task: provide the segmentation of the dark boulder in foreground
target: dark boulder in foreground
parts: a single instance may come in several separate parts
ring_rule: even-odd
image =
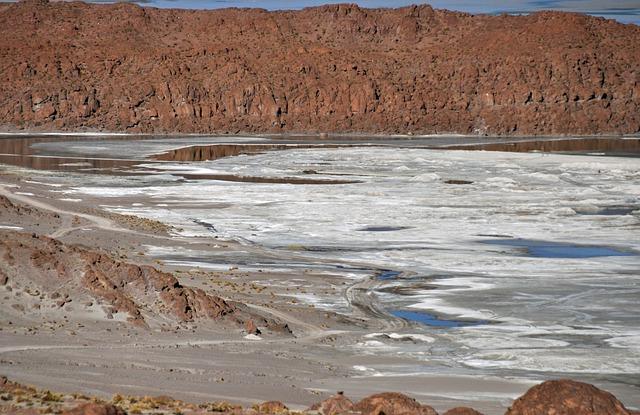
[[[506,415],[629,415],[634,413],[625,408],[623,404],[611,394],[592,385],[570,380],[558,380],[554,381],[547,381],[528,390],[526,394],[516,400],[506,413]]]
[[[79,2],[24,1],[17,3],[0,3],[0,129],[133,131],[137,132],[296,132],[446,133],[532,135],[631,133],[640,131],[640,26],[573,13],[543,12],[517,16],[473,15],[434,9],[427,5],[388,9],[365,9],[352,4],[329,5],[296,11],[268,11],[260,9],[187,10],[143,8],[132,4],[91,5]]]

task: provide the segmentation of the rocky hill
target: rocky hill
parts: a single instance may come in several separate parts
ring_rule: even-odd
[[[42,316],[53,317],[56,311],[65,311],[64,319],[82,319],[90,321],[120,320],[141,328],[157,328],[168,323],[191,323],[206,320],[237,327],[244,325],[248,333],[258,332],[256,323],[265,330],[282,335],[290,334],[289,326],[251,311],[243,304],[223,299],[213,291],[206,292],[202,289],[184,285],[171,273],[161,271],[149,265],[140,265],[115,259],[109,254],[81,246],[69,245],[50,237],[12,230],[0,229],[0,285],[8,294],[0,302],[0,317],[8,322],[20,316],[35,320]],[[44,220],[48,217],[60,218],[57,214],[14,203],[0,194],[0,218],[19,224],[19,216],[28,216],[38,220]],[[14,288],[24,290],[28,295],[20,295]]]
[[[62,130],[94,130],[148,132],[296,132],[445,133],[536,135],[628,133],[640,132],[640,27],[577,14],[545,12],[522,16],[477,16],[417,6],[395,9],[363,9],[353,5],[332,5],[296,11],[269,12],[258,9],[229,9],[212,11],[162,10],[127,4],[101,5],[33,0],[0,5],[0,124],[3,129]]]

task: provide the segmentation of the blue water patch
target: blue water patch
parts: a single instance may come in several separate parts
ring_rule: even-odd
[[[465,321],[459,320],[443,319],[429,313],[403,310],[394,310],[390,312],[393,316],[407,320],[424,324],[432,327],[453,328],[481,325],[488,323],[485,321]]]
[[[394,279],[399,276],[402,273],[398,271],[386,270],[382,270],[378,275],[378,279],[381,280],[389,280]]]
[[[616,248],[597,245],[585,245],[566,243],[542,241],[523,239],[496,239],[481,241],[484,243],[494,245],[500,245],[524,248],[528,256],[540,258],[586,258],[616,256],[616,257],[627,256],[635,256],[637,253]]]

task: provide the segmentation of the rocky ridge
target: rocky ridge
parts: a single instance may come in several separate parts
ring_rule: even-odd
[[[202,321],[212,321],[221,324],[227,323],[237,327],[252,327],[247,333],[260,333],[260,327],[278,335],[290,335],[291,331],[287,324],[261,315],[249,310],[244,304],[226,300],[202,289],[184,285],[171,273],[160,271],[154,267],[117,260],[108,254],[76,245],[67,245],[60,241],[46,236],[8,230],[0,230],[0,286],[7,286],[9,291],[19,288],[28,295],[18,302],[11,304],[12,311],[25,315],[47,314],[49,310],[84,311],[98,320],[122,318],[132,325],[144,328],[156,327],[170,323],[186,324]],[[3,303],[9,305],[6,297]],[[8,306],[5,313],[10,311]]]
[[[34,286],[29,289],[43,292],[41,300],[53,300],[51,306],[63,307],[71,303],[91,302],[91,298],[104,305],[103,311],[109,318],[118,313],[125,313],[127,321],[139,326],[147,326],[144,310],[149,317],[165,316],[178,321],[189,322],[202,318],[217,319],[232,315],[238,310],[235,306],[218,297],[206,293],[200,289],[183,286],[173,275],[159,271],[150,266],[143,266],[117,261],[106,254],[76,246],[67,246],[58,240],[39,235],[7,231],[0,231],[0,271],[8,282],[17,280]],[[42,302],[38,301],[32,306],[41,308]],[[23,281],[26,274],[28,281]],[[21,303],[22,308],[27,304]]]
[[[268,12],[260,9],[230,9],[211,11],[163,10],[127,4],[91,5],[79,2],[53,2],[30,0],[0,6],[0,124],[5,130],[91,130],[164,133],[253,132],[286,132],[455,133],[510,135],[540,135],[634,133],[640,132],[640,27],[578,14],[544,12],[523,16],[486,16],[435,10],[426,5],[391,9],[365,9],[349,4],[331,5],[295,11]]]
[[[2,301],[5,318],[16,313],[27,316],[48,315],[52,310],[69,311],[79,311],[99,320],[113,320],[122,319],[135,326],[146,328],[176,323],[186,325],[200,321],[209,321],[241,327],[254,327],[246,333],[258,333],[260,328],[279,335],[293,334],[287,324],[261,315],[247,308],[245,304],[223,299],[214,292],[184,285],[171,273],[161,271],[152,266],[130,262],[126,256],[116,259],[113,253],[62,242],[58,239],[40,234],[8,229],[0,229],[0,284],[15,296],[25,292],[21,299],[5,296]],[[5,195],[0,195],[0,219],[12,221],[25,216],[51,221],[59,228],[63,223],[61,215],[11,201]],[[126,215],[111,215],[114,219],[136,230],[153,233],[166,232],[169,228],[162,223]],[[83,223],[78,217],[74,217],[73,222]]]
[[[57,239],[37,234],[11,230],[0,230],[0,286],[4,286],[9,293],[27,293],[18,301],[12,303],[10,296],[3,299],[5,318],[14,313],[25,315],[49,314],[51,310],[82,311],[99,320],[123,318],[135,326],[146,327],[175,322],[180,324],[195,322],[199,320],[226,321],[239,326],[244,324],[290,334],[288,326],[249,311],[243,304],[229,301],[201,289],[182,285],[173,274],[160,271],[150,265],[141,265],[114,259],[110,254],[81,246],[66,244]],[[59,215],[13,202],[0,194],[0,217],[8,218],[24,216],[61,220]]]

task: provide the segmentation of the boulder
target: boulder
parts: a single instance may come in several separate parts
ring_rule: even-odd
[[[365,398],[356,404],[353,409],[363,415],[437,415],[437,412],[431,407],[419,403],[414,399],[399,393],[380,393]]]
[[[324,415],[335,415],[348,413],[352,411],[354,406],[353,402],[351,400],[344,396],[343,392],[338,392],[337,394],[317,404],[313,405],[310,409],[312,411],[317,411]]]
[[[531,388],[521,397],[517,399],[507,411],[505,415],[627,415],[631,414],[618,399],[609,393],[589,384],[570,380],[556,380],[545,382]]]
[[[249,334],[259,335],[261,332],[253,320],[247,320],[244,325],[246,333]]]

